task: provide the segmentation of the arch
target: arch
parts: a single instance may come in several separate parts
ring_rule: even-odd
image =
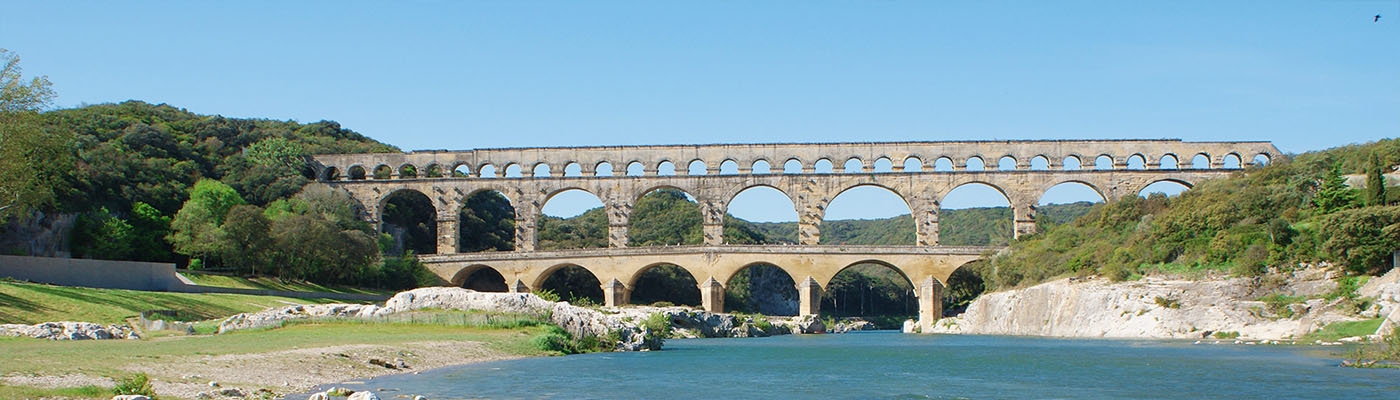
[[[739,172],[738,163],[731,159],[727,159],[721,163],[719,173],[721,175],[737,175]]]
[[[902,163],[905,172],[921,172],[923,169],[923,164],[922,160],[915,156],[909,156],[904,160],[903,165]]]
[[[664,160],[657,164],[657,176],[672,176],[676,175],[676,167],[674,163],[668,160]]]
[[[389,254],[435,254],[437,250],[437,212],[432,200],[424,193],[411,189],[398,189],[390,192],[379,200],[381,231],[393,237],[393,246]]]
[[[1266,166],[1272,162],[1270,155],[1264,153],[1260,153],[1255,155],[1252,159],[1251,165],[1259,167]]]
[[[1051,165],[1048,157],[1041,155],[1037,155],[1031,159],[1029,169],[1035,171],[1047,171],[1051,169]]]
[[[443,173],[441,164],[433,163],[427,166],[424,171],[424,176],[428,178],[439,178],[443,177]]]
[[[604,177],[609,177],[614,176],[615,173],[613,165],[610,162],[604,161],[595,165],[594,174],[595,176]]]
[[[507,165],[504,171],[504,177],[509,178],[519,178],[523,177],[522,168],[519,164],[513,163]]]
[[[706,163],[701,160],[697,159],[690,162],[687,168],[688,175],[707,175],[708,171]]]
[[[865,245],[883,244],[900,245],[912,245],[916,244],[915,224],[910,216],[911,208],[900,193],[887,187],[873,184],[864,184],[850,187],[837,194],[827,206],[823,218],[823,233],[820,239],[821,244],[842,244]],[[889,219],[893,225],[894,233],[879,234],[879,238],[849,229],[851,224],[845,221],[855,219]]]
[[[563,263],[552,266],[544,271],[530,287],[543,291],[547,291],[557,294],[560,299],[576,305],[599,305],[604,304],[604,293],[602,289],[602,283],[592,271],[580,265],[572,263]]]
[[[979,156],[971,156],[965,163],[964,170],[969,171],[984,171],[986,167],[984,159]]]
[[[644,192],[636,199],[629,220],[628,237],[630,246],[698,245],[704,243],[703,228],[703,218],[698,204],[694,201],[694,197],[679,188],[671,187],[656,187]]]
[[[864,165],[862,160],[856,157],[852,157],[846,161],[843,165],[843,173],[864,173]]]
[[[509,288],[504,277],[499,271],[492,267],[478,264],[469,266],[458,271],[450,281],[451,285],[481,292],[507,292]]]
[[[915,299],[913,282],[898,267],[879,260],[864,260],[846,266],[836,273],[829,282],[823,284],[822,302],[821,309],[837,317],[870,316],[898,317],[893,320],[903,320],[918,314],[918,305]],[[880,327],[890,329],[894,327]]]
[[[1146,158],[1141,154],[1134,154],[1128,157],[1126,169],[1131,170],[1146,170]]]
[[[566,164],[563,170],[563,177],[583,177],[581,165],[576,162],[571,162]]]
[[[1191,164],[1191,168],[1196,169],[1210,169],[1211,167],[1210,156],[1205,153],[1199,153],[1192,157]]]
[[[1101,154],[1095,158],[1094,169],[1097,170],[1114,170],[1114,162],[1112,157],[1106,154]]]
[[[656,305],[660,302],[667,302],[673,305],[701,306],[701,296],[698,283],[693,273],[684,267],[668,263],[654,263],[639,270],[630,278],[627,286],[632,288],[630,299],[632,304]]]
[[[536,164],[532,169],[532,177],[541,178],[546,178],[551,176],[552,174],[551,168],[549,164],[542,162]]]
[[[417,167],[412,164],[404,164],[399,167],[398,171],[399,179],[409,179],[416,178],[418,175]]]
[[[814,165],[814,172],[821,174],[828,174],[833,173],[833,164],[829,159],[823,158],[817,161]]]
[[[759,159],[752,164],[751,169],[751,173],[756,174],[772,174],[772,169],[770,164],[767,160]]]
[[[634,161],[629,163],[626,169],[626,176],[644,176],[646,171],[644,165],[640,162]]]
[[[451,176],[455,178],[465,178],[471,176],[471,170],[467,164],[457,164],[452,167]]]
[[[1011,171],[1017,169],[1017,159],[1009,155],[1007,155],[998,159],[997,168],[1000,171]]]
[[[1071,171],[1076,171],[1082,169],[1082,161],[1080,157],[1076,155],[1069,155],[1064,158],[1062,164],[1062,170]]]
[[[731,275],[724,278],[725,296],[724,304],[726,312],[760,313],[767,315],[797,315],[799,309],[796,282],[791,273],[776,265],[765,262],[756,262],[745,265]]]
[[[1159,161],[1159,169],[1166,170],[1176,170],[1180,169],[1179,161],[1176,155],[1171,153],[1168,153],[1163,155]]]
[[[579,188],[567,188],[551,193],[545,198],[540,217],[537,221],[536,246],[537,250],[554,250],[608,247],[608,218],[602,211],[603,203],[595,194]]]
[[[515,236],[516,214],[512,200],[499,191],[491,189],[480,189],[466,195],[458,212],[458,247],[460,252],[501,251],[511,251],[515,249]]]
[[[986,260],[974,260],[960,266],[951,273],[945,284],[943,303],[944,316],[955,316],[963,313],[971,302],[983,293],[986,289],[983,271],[990,271],[990,266]]]
[[[803,166],[800,160],[793,158],[784,162],[783,167],[783,174],[799,174],[803,173]]]
[[[351,180],[363,180],[367,178],[367,173],[366,169],[362,166],[358,165],[352,165],[348,170],[347,176]]]
[[[880,157],[874,162],[872,167],[871,172],[880,173],[888,173],[893,172],[893,162],[887,157]]]
[[[949,191],[940,201],[942,211],[939,217],[939,241],[941,245],[954,246],[1003,246],[1009,244],[1014,235],[1014,217],[1009,197],[1003,189],[988,182],[973,181],[961,184]],[[992,224],[992,229],[980,228]]]
[[[479,177],[484,178],[495,178],[499,177],[499,172],[497,168],[492,164],[487,163],[483,165],[478,168]]]
[[[1243,167],[1242,158],[1236,153],[1229,153],[1223,158],[1222,163],[1222,169],[1239,169]]]
[[[1165,178],[1150,182],[1139,189],[1137,193],[1141,197],[1147,197],[1154,193],[1159,193],[1171,197],[1176,196],[1192,187],[1191,183],[1183,180],[1171,178]]]
[[[946,157],[941,157],[936,160],[933,165],[933,170],[937,172],[950,172],[955,170],[955,166],[951,158],[944,156]]]
[[[1100,202],[1106,202],[1107,198],[1103,193],[1101,189],[1088,182],[1076,180],[1060,182],[1046,189],[1041,195],[1037,204],[1039,205],[1062,204],[1085,202],[1095,203]]]
[[[384,180],[391,179],[393,174],[392,168],[387,165],[382,164],[374,168],[373,174],[374,180]]]
[[[328,167],[323,170],[321,177],[322,181],[333,181],[341,179],[339,170],[333,166],[332,167]]]
[[[751,239],[755,236],[773,238],[769,235],[753,235],[751,230],[755,229],[751,223],[785,223],[798,221],[798,214],[792,199],[785,193],[775,187],[764,185],[754,185],[746,188],[733,196],[728,202],[728,214],[735,218],[725,218],[724,244],[760,244]],[[778,243],[796,244],[798,240],[797,230],[793,229],[791,234],[778,238]]]

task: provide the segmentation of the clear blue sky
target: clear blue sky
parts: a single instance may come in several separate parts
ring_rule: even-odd
[[[1179,138],[1187,140],[1271,140],[1286,152],[1300,152],[1397,136],[1400,131],[1400,0],[1259,1],[717,2],[215,2],[7,2],[0,14],[0,46],[21,54],[26,73],[48,75],[59,95],[58,107],[136,99],[179,106],[198,113],[311,121],[326,119],[406,150],[617,144],[1099,138]],[[855,211],[844,218],[875,217]]]

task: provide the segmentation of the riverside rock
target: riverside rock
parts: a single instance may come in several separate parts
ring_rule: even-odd
[[[118,339],[139,339],[138,335],[128,326],[122,325],[102,325],[93,323],[64,321],[65,322],[49,322],[31,325],[15,324],[0,324],[0,335],[16,337],[27,337],[52,340],[95,340]]]
[[[359,391],[361,392],[356,392],[347,397],[347,400],[381,400],[378,396],[371,392],[367,391]]]

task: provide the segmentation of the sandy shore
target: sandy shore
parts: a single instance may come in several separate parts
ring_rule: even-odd
[[[264,389],[279,395],[307,392],[320,385],[400,373],[412,373],[435,368],[514,358],[518,356],[489,349],[479,342],[461,341],[435,341],[385,345],[363,344],[294,349],[266,353],[218,355],[192,355],[131,363],[125,368],[133,372],[146,372],[151,378],[155,391],[163,398],[196,399],[200,393],[208,393],[215,399],[236,398],[218,394],[225,389],[235,388],[255,399],[257,390]],[[13,375],[0,377],[0,384],[45,388],[76,387],[87,385],[112,386],[114,382],[104,377],[74,374],[56,376],[36,375]],[[401,358],[408,368],[392,369],[369,364],[370,358],[391,362]],[[211,386],[210,382],[217,382],[218,387]]]

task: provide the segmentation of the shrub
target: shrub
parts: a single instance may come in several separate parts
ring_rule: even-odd
[[[1165,298],[1160,296],[1156,296],[1154,300],[1157,305],[1161,307],[1175,309],[1180,309],[1180,304],[1178,300],[1173,298]]]
[[[129,378],[123,379],[117,382],[117,384],[113,389],[114,395],[141,395],[156,399],[155,391],[149,381],[148,376],[144,373],[139,373]]]
[[[560,297],[557,293],[552,290],[548,289],[541,290],[536,290],[531,292],[541,298],[547,301],[554,302],[560,301]]]

